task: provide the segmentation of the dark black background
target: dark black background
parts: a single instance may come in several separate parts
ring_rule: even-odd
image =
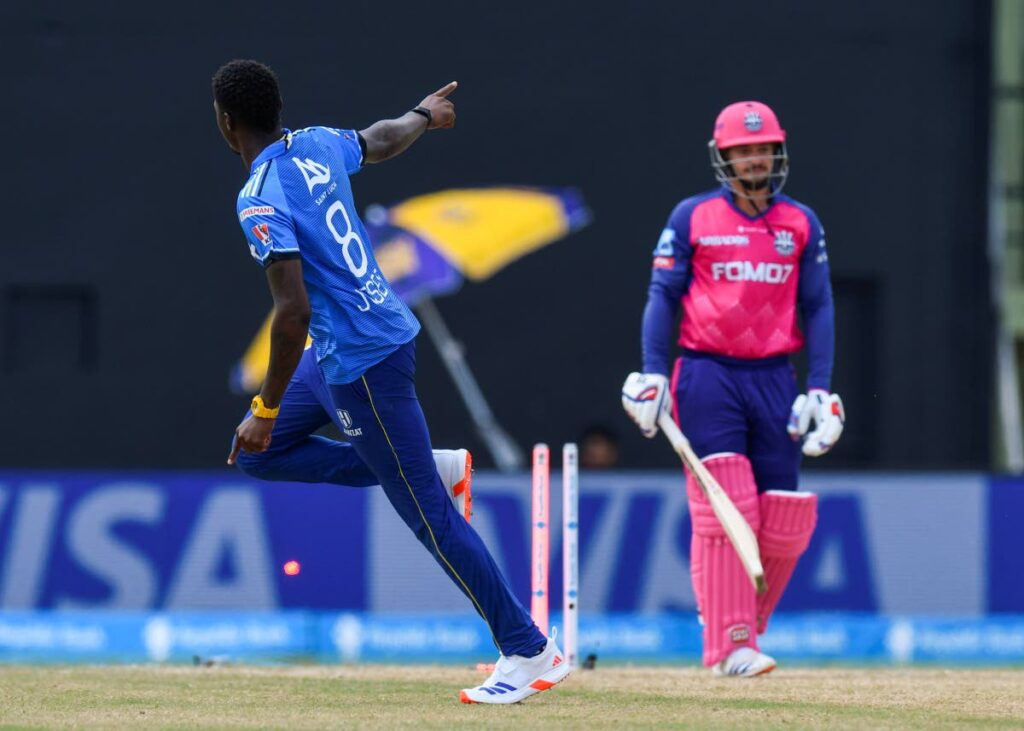
[[[200,467],[221,464],[245,400],[228,393],[226,375],[270,307],[264,277],[250,259],[234,218],[234,199],[246,173],[222,143],[214,123],[208,78],[227,59],[250,56],[272,64],[282,81],[286,125],[363,126],[404,111],[443,83],[458,78],[456,131],[433,133],[399,160],[365,170],[353,182],[360,207],[447,187],[499,183],[579,186],[594,215],[592,226],[438,303],[499,418],[522,445],[572,439],[587,423],[605,423],[622,434],[624,467],[671,466],[675,459],[666,445],[645,443],[620,411],[618,391],[624,375],[639,364],[639,328],[652,248],[673,204],[713,183],[704,146],[717,111],[728,102],[755,97],[774,106],[789,134],[792,172],[787,192],[815,208],[827,229],[837,306],[838,341],[834,388],[845,397],[849,420],[842,443],[814,467],[957,468],[987,465],[991,335],[985,255],[988,2],[947,2],[865,0],[855,3],[455,3],[179,4],[34,3],[0,9],[0,66],[3,70],[3,263],[0,267],[0,358],[4,411],[0,455],[2,466],[121,466]],[[488,462],[430,342],[421,338],[419,390],[437,445],[467,444]]]

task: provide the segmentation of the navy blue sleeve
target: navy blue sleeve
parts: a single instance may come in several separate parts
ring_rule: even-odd
[[[798,304],[803,318],[809,367],[806,386],[808,390],[817,388],[829,390],[834,361],[834,308],[824,232],[820,222],[814,212],[807,208],[802,208],[808,216],[810,228],[807,245],[802,255],[798,288]]]
[[[643,373],[657,373],[668,376],[670,371],[672,337],[680,305],[680,301],[690,282],[690,263],[692,248],[689,238],[690,230],[690,218],[694,206],[686,200],[674,209],[653,253],[653,265],[647,300],[643,315],[642,328]]]

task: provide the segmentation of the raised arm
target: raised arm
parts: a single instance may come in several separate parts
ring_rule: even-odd
[[[453,127],[455,122],[454,104],[447,98],[457,87],[457,82],[453,81],[427,97],[413,110],[396,119],[382,120],[359,132],[366,145],[364,163],[375,163],[395,157],[407,149],[428,129],[449,128]]]

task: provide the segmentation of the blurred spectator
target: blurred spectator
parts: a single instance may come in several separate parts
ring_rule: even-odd
[[[619,460],[619,446],[617,434],[602,424],[593,424],[584,429],[579,439],[579,459],[581,468],[589,470],[605,470],[617,468]]]

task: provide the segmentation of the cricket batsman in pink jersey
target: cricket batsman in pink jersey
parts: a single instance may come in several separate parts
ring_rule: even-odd
[[[653,253],[653,266],[642,330],[643,373],[631,374],[623,388],[623,406],[648,438],[656,435],[658,415],[668,408],[700,457],[756,532],[769,590],[757,595],[701,490],[690,475],[686,483],[692,521],[691,576],[703,627],[703,662],[717,675],[750,677],[772,671],[776,661],[759,650],[757,636],[763,633],[798,560],[809,544],[817,519],[816,495],[797,490],[800,455],[819,456],[830,450],[842,433],[845,415],[840,397],[829,392],[834,354],[834,311],[823,228],[812,209],[781,193],[788,174],[787,138],[774,112],[763,103],[748,101],[729,105],[718,116],[708,150],[719,188],[681,201],[673,211]],[[806,345],[810,361],[805,393],[800,393],[789,357]],[[677,342],[683,352],[671,367],[670,340],[681,305],[682,315]]]

